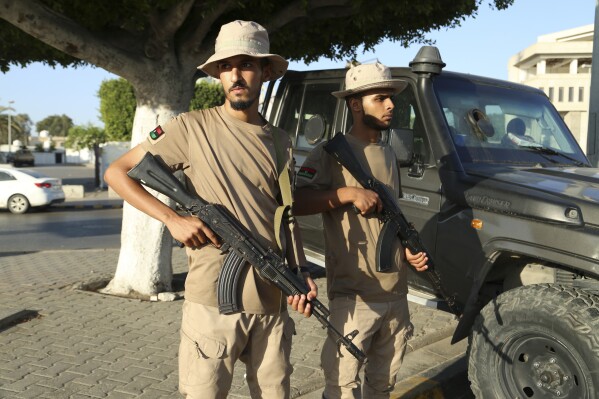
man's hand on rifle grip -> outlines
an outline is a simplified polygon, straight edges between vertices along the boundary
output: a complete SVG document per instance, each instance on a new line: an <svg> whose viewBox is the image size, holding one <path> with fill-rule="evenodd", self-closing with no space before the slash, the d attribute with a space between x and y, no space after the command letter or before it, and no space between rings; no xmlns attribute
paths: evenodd
<svg viewBox="0 0 599 399"><path fill-rule="evenodd" d="M185 246L193 248L198 248L208 244L212 244L218 248L221 244L218 236L204 223L199 218L192 216L178 215L169 218L165 223L166 226L175 240L181 243Z"/></svg>
<svg viewBox="0 0 599 399"><path fill-rule="evenodd" d="M410 250L407 248L405 249L406 259L416 270L420 272L424 271L428 269L428 265L427 264L428 258L424 252L420 252L416 254L412 254Z"/></svg>
<svg viewBox="0 0 599 399"><path fill-rule="evenodd" d="M287 301L288 305L290 305L294 311L302 314L306 317L310 317L312 313L312 306L308 301L316 298L318 293L318 289L315 283L310 276L309 273L302 273L306 284L310 291L306 295L302 294L303 295L288 296Z"/></svg>
<svg viewBox="0 0 599 399"><path fill-rule="evenodd" d="M362 188L354 187L347 187L347 189L352 189L351 195L352 197L352 202L354 211L358 209L358 213L364 216L371 213L381 213L383 209L383 204L377 193L371 190Z"/></svg>

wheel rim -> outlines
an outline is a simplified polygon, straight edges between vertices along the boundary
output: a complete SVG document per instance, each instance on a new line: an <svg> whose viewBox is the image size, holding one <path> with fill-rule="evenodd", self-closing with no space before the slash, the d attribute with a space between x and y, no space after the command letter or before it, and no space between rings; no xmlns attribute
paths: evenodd
<svg viewBox="0 0 599 399"><path fill-rule="evenodd" d="M24 197L20 196L15 196L17 197L12 198L10 202L10 208L13 212L20 213L27 209L28 203L27 205L27 201Z"/></svg>
<svg viewBox="0 0 599 399"><path fill-rule="evenodd" d="M512 336L506 343L500 361L502 363L499 368L501 385L510 398L588 398L589 392L585 382L586 378L580 358L555 337L538 332L534 334Z"/></svg>

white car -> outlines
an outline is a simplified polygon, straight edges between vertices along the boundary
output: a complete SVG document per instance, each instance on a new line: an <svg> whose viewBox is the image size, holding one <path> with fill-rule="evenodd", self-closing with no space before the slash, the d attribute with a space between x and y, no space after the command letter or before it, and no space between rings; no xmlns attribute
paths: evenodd
<svg viewBox="0 0 599 399"><path fill-rule="evenodd" d="M22 214L28 211L32 207L45 207L55 203L65 202L65 194L62 188L62 180L58 178L52 178L33 170L27 169L0 168L0 208L8 208L11 213L18 214Z"/></svg>

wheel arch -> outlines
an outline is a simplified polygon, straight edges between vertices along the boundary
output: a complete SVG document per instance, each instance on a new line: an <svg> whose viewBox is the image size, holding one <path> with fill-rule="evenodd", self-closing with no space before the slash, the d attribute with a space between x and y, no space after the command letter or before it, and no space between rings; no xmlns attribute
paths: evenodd
<svg viewBox="0 0 599 399"><path fill-rule="evenodd" d="M595 281L599 280L599 263L593 262L590 258L567 252L557 248L552 248L530 242L518 241L507 238L495 238L483 246L486 260L480 268L471 269L473 280L472 288L464 307L464 311L452 338L452 343L458 342L468 336L476 317L480 311L491 299L504 291L504 278L510 272L500 268L510 267L513 273L531 264L539 264L561 273L562 279L565 274L571 274L574 282L574 276L583 273L584 277L589 277ZM534 284L534 280L528 284L511 285L506 288L512 289L524 285ZM519 257L518 262L510 262L511 257ZM564 280L559 282L564 284Z"/></svg>

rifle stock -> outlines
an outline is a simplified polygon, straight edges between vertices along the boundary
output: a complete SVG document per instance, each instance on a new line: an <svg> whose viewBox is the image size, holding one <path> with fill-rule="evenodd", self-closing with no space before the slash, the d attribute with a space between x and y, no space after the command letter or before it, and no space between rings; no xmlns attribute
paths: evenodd
<svg viewBox="0 0 599 399"><path fill-rule="evenodd" d="M246 264L250 263L262 277L274 284L286 295L305 295L310 291L302 279L288 268L283 257L270 248L265 248L253 238L251 232L244 226L222 205L208 203L199 197L189 194L164 163L160 161L150 153L146 153L142 160L128 172L128 176L144 185L165 195L177 202L190 214L200 219L221 238L221 249L223 253L229 251L219 275L217 293L220 313L227 314L238 312L237 298L239 275ZM343 346L361 362L366 362L366 357L362 351L351 342L358 331L353 332L344 336L328 322L329 311L316 297L309 301L312 308L312 313L338 344Z"/></svg>
<svg viewBox="0 0 599 399"><path fill-rule="evenodd" d="M442 286L440 276L436 271L434 261L430 253L426 249L416 229L408 222L389 188L368 173L355 155L342 133L338 133L324 146L325 150L347 170L365 188L377 193L383 204L383 213L376 215L384 224L377 243L376 256L376 266L378 272L387 272L391 270L394 260L391 252L393 243L398 236L402 243L414 254L421 252L426 252L428 259L427 263L428 268L425 272L435 289L445 300L450 311L457 315L461 313L456 304L454 298L446 293Z"/></svg>

